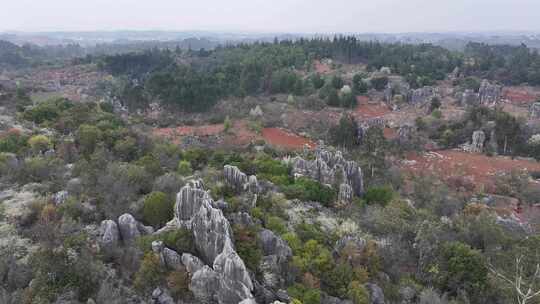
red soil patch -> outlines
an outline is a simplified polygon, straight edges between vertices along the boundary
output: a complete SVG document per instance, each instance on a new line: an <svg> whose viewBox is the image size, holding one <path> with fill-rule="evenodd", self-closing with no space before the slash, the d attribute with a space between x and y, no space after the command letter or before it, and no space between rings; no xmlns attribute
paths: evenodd
<svg viewBox="0 0 540 304"><path fill-rule="evenodd" d="M504 97L512 103L519 104L526 104L534 102L539 98L535 95L524 89L512 88L504 88L503 93Z"/></svg>
<svg viewBox="0 0 540 304"><path fill-rule="evenodd" d="M332 70L330 66L329 65L318 60L315 60L314 63L315 69L317 73L322 74L326 74L331 72Z"/></svg>
<svg viewBox="0 0 540 304"><path fill-rule="evenodd" d="M477 186L481 185L488 186L492 185L495 178L499 173L507 173L515 170L540 171L540 162L518 159L513 159L506 157L489 157L485 155L468 153L457 150L444 150L435 152L428 152L420 154L414 153L407 155L407 161L403 162L402 166L414 173L430 172L438 175L442 178L447 180L451 178L468 178Z"/></svg>
<svg viewBox="0 0 540 304"><path fill-rule="evenodd" d="M396 130L395 129L386 127L386 128L383 129L383 133L384 137L388 140L392 140L397 138L398 136L398 134Z"/></svg>
<svg viewBox="0 0 540 304"><path fill-rule="evenodd" d="M368 103L367 97L359 96L357 98L358 104L355 110L354 114L357 118L362 119L367 119L378 118L392 112L387 106L380 104L372 104Z"/></svg>
<svg viewBox="0 0 540 304"><path fill-rule="evenodd" d="M272 145L290 149L302 149L306 144L311 148L315 148L316 144L312 141L304 137L302 137L279 128L265 128L262 132L263 137L266 141L268 143Z"/></svg>

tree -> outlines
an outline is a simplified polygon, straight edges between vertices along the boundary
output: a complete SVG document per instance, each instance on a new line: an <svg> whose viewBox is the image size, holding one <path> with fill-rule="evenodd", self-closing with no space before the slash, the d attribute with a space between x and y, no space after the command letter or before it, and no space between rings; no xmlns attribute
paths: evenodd
<svg viewBox="0 0 540 304"><path fill-rule="evenodd" d="M77 134L77 143L78 143L82 153L85 155L89 155L93 153L94 149L101 137L101 132L96 126L84 124L79 127Z"/></svg>
<svg viewBox="0 0 540 304"><path fill-rule="evenodd" d="M325 81L324 80L318 72L311 77L311 80L315 89L319 89L323 87L325 83Z"/></svg>
<svg viewBox="0 0 540 304"><path fill-rule="evenodd" d="M143 218L145 222L157 228L162 226L168 222L173 216L173 203L165 193L161 192L152 192L147 195L144 201L143 210Z"/></svg>
<svg viewBox="0 0 540 304"><path fill-rule="evenodd" d="M49 138L44 135L34 135L36 136L32 136L28 141L28 145L29 144L33 152L36 154L42 153L49 149L51 143L49 139Z"/></svg>
<svg viewBox="0 0 540 304"><path fill-rule="evenodd" d="M342 88L344 84L344 83L343 79L339 76L338 75L334 75L331 80L331 84L334 88L334 89L338 90Z"/></svg>
<svg viewBox="0 0 540 304"><path fill-rule="evenodd" d="M371 79L371 84L373 87L375 89L379 91L383 90L385 89L387 84L388 84L388 77L384 76L382 77L375 77Z"/></svg>
<svg viewBox="0 0 540 304"><path fill-rule="evenodd" d="M339 107L340 105L340 99L336 89L332 89L329 93L328 97L327 98L327 104L330 106L335 107Z"/></svg>
<svg viewBox="0 0 540 304"><path fill-rule="evenodd" d="M179 161L177 170L180 175L185 176L191 175L193 171L190 162L186 160L182 160L180 161Z"/></svg>
<svg viewBox="0 0 540 304"><path fill-rule="evenodd" d="M358 145L358 126L353 116L349 115L343 115L340 120L338 125L333 127L329 130L330 140L334 145L351 148L352 147Z"/></svg>
<svg viewBox="0 0 540 304"><path fill-rule="evenodd" d="M533 299L540 297L540 236L530 236L520 242L517 246L514 260L510 263L504 260L498 268L490 263L489 268L490 272L494 274L499 279L514 291L517 304L537 303ZM506 265L511 265L512 268L507 268Z"/></svg>
<svg viewBox="0 0 540 304"><path fill-rule="evenodd" d="M368 87L366 83L364 82L361 74L355 74L353 77L353 90L354 94L358 95L367 93Z"/></svg>
<svg viewBox="0 0 540 304"><path fill-rule="evenodd" d="M454 294L461 290L468 292L470 296L476 296L482 293L487 285L487 277L488 271L481 253L467 245L460 242L452 242L443 246L440 258L442 263L442 271L439 276L439 282L442 289L447 290Z"/></svg>

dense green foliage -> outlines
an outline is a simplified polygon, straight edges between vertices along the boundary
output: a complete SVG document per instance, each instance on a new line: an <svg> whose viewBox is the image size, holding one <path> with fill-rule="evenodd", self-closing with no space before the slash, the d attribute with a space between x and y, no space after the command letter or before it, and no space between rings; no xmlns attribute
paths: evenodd
<svg viewBox="0 0 540 304"><path fill-rule="evenodd" d="M149 193L144 201L143 212L143 218L145 222L155 227L159 227L162 226L170 220L173 216L173 203L165 193L157 191Z"/></svg>

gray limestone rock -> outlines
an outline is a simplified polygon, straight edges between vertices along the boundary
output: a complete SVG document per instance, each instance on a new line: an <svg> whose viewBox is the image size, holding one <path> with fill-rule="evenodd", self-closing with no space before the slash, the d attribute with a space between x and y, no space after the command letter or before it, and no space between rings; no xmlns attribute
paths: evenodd
<svg viewBox="0 0 540 304"><path fill-rule="evenodd" d="M530 118L533 119L540 119L540 102L536 102L532 104L530 108Z"/></svg>
<svg viewBox="0 0 540 304"><path fill-rule="evenodd" d="M367 283L366 286L370 294L370 304L385 304L384 294L382 290L378 285L370 283Z"/></svg>
<svg viewBox="0 0 540 304"><path fill-rule="evenodd" d="M132 243L135 239L141 235L141 234L138 228L138 223L135 219L131 214L126 213L122 215L118 218L118 226L122 240L126 243Z"/></svg>
<svg viewBox="0 0 540 304"><path fill-rule="evenodd" d="M178 227L188 227L193 233L195 245L203 260L213 268L206 265L201 268L199 263L187 256L181 258L191 260L184 263L189 272L193 274L190 288L198 300L205 302L214 301L221 303L238 303L246 299L252 299L253 285L245 265L234 249L232 238L232 230L229 222L224 216L222 211L214 207L215 203L207 192L202 189L202 184L198 182L190 182L182 188L177 196L175 208L175 219L171 222Z"/></svg>
<svg viewBox="0 0 540 304"><path fill-rule="evenodd" d="M174 300L166 289L162 289L158 287L152 293L152 299L155 304L175 304Z"/></svg>
<svg viewBox="0 0 540 304"><path fill-rule="evenodd" d="M110 253L117 248L120 237L119 230L117 225L114 221L110 220L105 220L101 222L100 231L101 236L99 240L102 249L106 252Z"/></svg>
<svg viewBox="0 0 540 304"><path fill-rule="evenodd" d="M183 264L188 272L188 273L193 274L204 267L204 262L202 262L199 258L188 253L183 253L181 257L181 260Z"/></svg>
<svg viewBox="0 0 540 304"><path fill-rule="evenodd" d="M499 102L501 97L502 90L502 86L494 84L490 84L488 80L483 80L479 89L479 100L481 104L486 105L493 105Z"/></svg>

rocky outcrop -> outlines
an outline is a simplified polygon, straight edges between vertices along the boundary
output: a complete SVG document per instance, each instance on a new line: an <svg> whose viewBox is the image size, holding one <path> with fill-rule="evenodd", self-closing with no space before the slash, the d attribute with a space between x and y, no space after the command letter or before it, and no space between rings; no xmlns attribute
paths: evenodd
<svg viewBox="0 0 540 304"><path fill-rule="evenodd" d="M315 160L306 160L298 156L289 160L287 160L292 166L295 177L302 176L308 176L324 184L331 185L337 185L346 184L350 186L354 195L360 196L364 193L363 182L363 175L360 167L355 161L346 161L340 151L332 152L326 149L322 146L318 146L315 153ZM349 191L344 187L343 191Z"/></svg>
<svg viewBox="0 0 540 304"><path fill-rule="evenodd" d="M341 184L340 185L338 195L338 202L344 203L348 203L352 201L353 197L353 191L352 187L349 184L343 183Z"/></svg>
<svg viewBox="0 0 540 304"><path fill-rule="evenodd" d="M439 95L438 89L436 87L426 86L421 88L411 90L409 93L409 102L414 105L421 105L427 102L430 102L434 97L438 97Z"/></svg>
<svg viewBox="0 0 540 304"><path fill-rule="evenodd" d="M248 177L247 175L243 173L240 169L235 166L225 165L224 168L224 178L227 184L237 191L248 191L252 193L259 193L259 186L257 178L253 175Z"/></svg>
<svg viewBox="0 0 540 304"><path fill-rule="evenodd" d="M105 220L101 222L100 231L100 237L99 241L100 245L104 252L109 254L113 252L117 247L120 239L120 235L117 223L111 220Z"/></svg>
<svg viewBox="0 0 540 304"><path fill-rule="evenodd" d="M145 226L141 223L135 220L135 218L130 214L127 213L122 215L118 219L118 224L112 220L105 220L101 222L99 233L99 242L105 253L110 253L117 248L120 240L121 240L126 244L133 244L136 239L137 238L142 235L150 234L154 232L152 227Z"/></svg>
<svg viewBox="0 0 540 304"><path fill-rule="evenodd" d="M540 119L540 102L536 102L532 104L530 108L530 118L533 119Z"/></svg>
<svg viewBox="0 0 540 304"><path fill-rule="evenodd" d="M370 283L367 283L366 286L369 292L370 296L370 304L385 304L384 295L383 291L382 290L378 285Z"/></svg>
<svg viewBox="0 0 540 304"><path fill-rule="evenodd" d="M479 97L479 102L484 105L493 105L499 102L501 98L502 88L502 86L494 84L490 84L488 80L483 80L479 89L478 95Z"/></svg>
<svg viewBox="0 0 540 304"><path fill-rule="evenodd" d="M262 282L265 286L275 290L285 286L289 279L289 274L288 263L292 255L292 250L285 241L268 229L262 229L259 233L259 238L264 255L260 262L259 268L260 268L262 275Z"/></svg>
<svg viewBox="0 0 540 304"><path fill-rule="evenodd" d="M461 95L459 99L462 106L473 105L474 105L478 104L479 100L479 94L474 92L473 90L467 89L466 89Z"/></svg>
<svg viewBox="0 0 540 304"><path fill-rule="evenodd" d="M161 264L167 268L172 270L176 270L180 271L185 269L182 258L178 253L164 246L163 241L155 241L151 243L152 247L152 251L157 254L160 258Z"/></svg>
<svg viewBox="0 0 540 304"><path fill-rule="evenodd" d="M162 289L158 287L152 293L152 297L153 303L158 304L174 304L176 303L167 290L163 289Z"/></svg>
<svg viewBox="0 0 540 304"><path fill-rule="evenodd" d="M188 253L183 253L181 257L182 264L184 265L188 273L193 274L204 267L206 265L199 258Z"/></svg>
<svg viewBox="0 0 540 304"><path fill-rule="evenodd" d="M484 144L486 140L486 138L485 134L482 130L478 130L478 131L473 132L472 138L472 142L471 143L464 146L464 150L468 152L475 153L482 153L484 149Z"/></svg>
<svg viewBox="0 0 540 304"><path fill-rule="evenodd" d="M118 219L118 226L122 239L125 243L129 243L133 242L136 238L140 236L141 234L138 228L138 223L132 215L127 213L122 215Z"/></svg>
<svg viewBox="0 0 540 304"><path fill-rule="evenodd" d="M168 225L168 229L175 227L185 227L192 231L196 248L206 265L201 268L199 262L189 256L182 256L182 260L186 260L185 264L188 271L193 273L190 289L197 298L204 303L215 301L219 303L238 303L244 300L253 298L252 291L253 285L244 263L235 250L232 237L232 230L229 222L225 217L220 209L215 208L214 203L208 192L204 190L201 181L191 181L181 189L177 196L175 207L175 217ZM244 179L233 168L227 173L235 176L233 180Z"/></svg>

